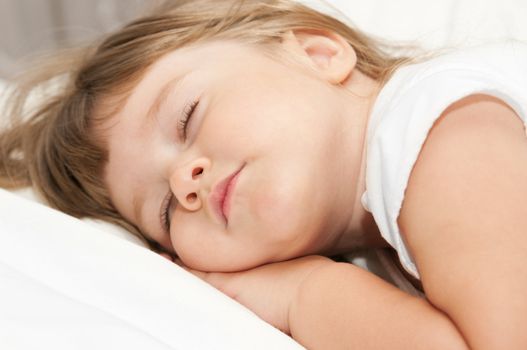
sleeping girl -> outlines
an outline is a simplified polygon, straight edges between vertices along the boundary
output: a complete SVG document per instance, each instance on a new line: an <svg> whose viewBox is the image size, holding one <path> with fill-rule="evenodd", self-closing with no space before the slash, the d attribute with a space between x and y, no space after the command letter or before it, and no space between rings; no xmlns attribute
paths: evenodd
<svg viewBox="0 0 527 350"><path fill-rule="evenodd" d="M484 46L419 59L388 54L387 47L340 21L295 2L284 0L196 0L169 2L91 46L61 55L26 82L21 81L8 111L14 121L1 133L0 186L10 188L33 185L52 206L77 217L94 217L117 223L144 238L152 248L204 279L310 349L527 349L527 297L527 140L524 123L527 117L527 44L513 42ZM410 295L359 267L326 258L359 249L392 246L407 273L422 282L425 298ZM36 108L28 108L27 101L34 84L47 89Z"/></svg>

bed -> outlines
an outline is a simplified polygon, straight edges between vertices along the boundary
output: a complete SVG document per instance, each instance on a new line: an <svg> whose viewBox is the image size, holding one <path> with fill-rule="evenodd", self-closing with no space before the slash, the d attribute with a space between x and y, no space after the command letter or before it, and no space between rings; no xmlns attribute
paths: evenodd
<svg viewBox="0 0 527 350"><path fill-rule="evenodd" d="M13 192L0 190L0 348L5 349L92 349L115 348L138 349L296 349L303 348L286 335L262 321L253 313L171 262L150 251L137 239L127 232L110 224L89 220L78 220L45 206L30 189ZM444 47L474 45L484 42L513 38L527 40L527 26L522 19L527 13L527 2L520 0L451 0L435 1L405 0L375 0L369 1L335 0L329 2L333 7L312 0L306 3L338 16L337 8L347 15L356 26L371 34L385 38L390 42L399 42L434 50ZM368 267L367 260L358 257L356 263ZM0 90L7 88L7 83L0 81Z"/></svg>

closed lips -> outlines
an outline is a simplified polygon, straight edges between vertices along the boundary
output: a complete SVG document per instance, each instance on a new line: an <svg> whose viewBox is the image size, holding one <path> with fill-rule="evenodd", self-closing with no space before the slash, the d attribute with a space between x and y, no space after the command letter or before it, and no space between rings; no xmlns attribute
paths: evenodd
<svg viewBox="0 0 527 350"><path fill-rule="evenodd" d="M226 223L228 222L228 218L230 209L230 201L235 185L236 180L239 174L243 168L243 166L236 171L231 174L214 186L213 190L210 196L210 203L215 213Z"/></svg>

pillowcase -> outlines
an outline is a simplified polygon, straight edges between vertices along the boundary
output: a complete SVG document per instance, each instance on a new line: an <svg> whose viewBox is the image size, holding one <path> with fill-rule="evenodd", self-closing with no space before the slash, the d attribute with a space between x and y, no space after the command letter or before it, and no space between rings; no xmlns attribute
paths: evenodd
<svg viewBox="0 0 527 350"><path fill-rule="evenodd" d="M520 0L449 0L433 1L411 0L374 0L370 1L356 0L325 0L326 6L317 0L302 0L306 4L321 9L325 12L340 17L339 12L348 18L354 26L371 35L377 36L389 43L398 43L421 47L426 50L435 50L446 47L458 47L469 46L510 39L527 40L527 23L524 18L527 11L527 2Z"/></svg>

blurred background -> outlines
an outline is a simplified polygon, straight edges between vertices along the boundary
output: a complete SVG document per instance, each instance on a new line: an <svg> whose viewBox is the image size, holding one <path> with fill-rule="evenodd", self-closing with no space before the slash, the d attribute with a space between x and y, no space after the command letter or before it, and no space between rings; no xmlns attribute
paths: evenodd
<svg viewBox="0 0 527 350"><path fill-rule="evenodd" d="M20 61L29 55L66 46L70 46L90 40L117 27L132 18L151 5L153 1L142 0L0 0L0 79L14 76L21 68Z"/></svg>
<svg viewBox="0 0 527 350"><path fill-rule="evenodd" d="M340 17L338 12L319 5L324 2L334 5L350 19L352 23L367 33L379 36L390 42L416 44L426 49L433 49L447 46L461 46L496 40L512 38L527 41L527 0L298 0ZM9 79L22 70L25 59L42 52L86 42L118 27L162 0L0 0L0 79Z"/></svg>

